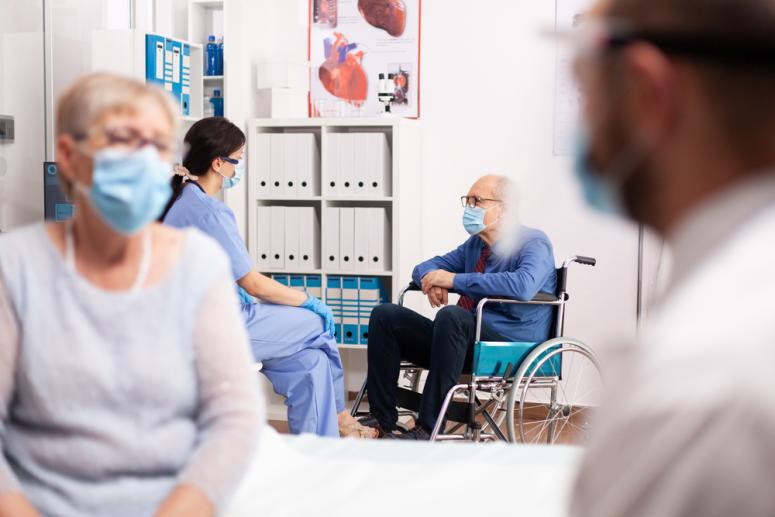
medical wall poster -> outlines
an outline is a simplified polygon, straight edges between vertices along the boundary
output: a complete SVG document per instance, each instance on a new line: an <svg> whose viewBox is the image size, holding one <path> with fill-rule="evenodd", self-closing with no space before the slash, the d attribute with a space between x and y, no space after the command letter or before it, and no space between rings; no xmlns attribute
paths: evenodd
<svg viewBox="0 0 775 517"><path fill-rule="evenodd" d="M554 126L553 155L558 156L568 156L573 155L580 121L580 94L572 74L572 60L573 50L568 42L559 42L557 46L556 63L556 74L554 108ZM556 13L555 23L557 32L562 33L577 28L583 14L589 6L589 0L555 0Z"/></svg>
<svg viewBox="0 0 775 517"><path fill-rule="evenodd" d="M386 79L392 74L393 79L389 87L394 99L390 108L394 115L402 117L420 117L420 50L421 0L310 0L309 55L311 72L310 114L314 117L361 117L378 116L384 112L384 105L378 100L381 74Z"/></svg>

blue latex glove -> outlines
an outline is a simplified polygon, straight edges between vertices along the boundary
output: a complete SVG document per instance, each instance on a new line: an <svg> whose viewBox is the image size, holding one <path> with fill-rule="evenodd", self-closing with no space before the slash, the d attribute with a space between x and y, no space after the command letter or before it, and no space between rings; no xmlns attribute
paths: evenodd
<svg viewBox="0 0 775 517"><path fill-rule="evenodd" d="M302 308L307 309L321 316L324 321L324 330L328 332L334 338L335 328L333 313L330 307L314 296L309 296L307 300L299 306Z"/></svg>

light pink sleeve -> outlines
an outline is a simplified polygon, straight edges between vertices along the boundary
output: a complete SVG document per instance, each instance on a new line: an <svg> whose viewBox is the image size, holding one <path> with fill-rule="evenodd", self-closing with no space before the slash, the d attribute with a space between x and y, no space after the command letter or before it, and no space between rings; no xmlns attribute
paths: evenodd
<svg viewBox="0 0 775 517"><path fill-rule="evenodd" d="M3 450L4 446L5 424L8 417L8 408L14 393L15 374L19 345L19 326L7 292L4 285L2 275L0 275L0 494L20 490L19 484L5 457Z"/></svg>
<svg viewBox="0 0 775 517"><path fill-rule="evenodd" d="M201 490L219 510L237 488L252 459L264 418L264 403L258 388L257 374L252 369L253 361L244 322L239 310L234 284L226 269L210 289L198 311L194 340L200 404L198 416L199 444L179 477L179 483L193 486Z"/></svg>

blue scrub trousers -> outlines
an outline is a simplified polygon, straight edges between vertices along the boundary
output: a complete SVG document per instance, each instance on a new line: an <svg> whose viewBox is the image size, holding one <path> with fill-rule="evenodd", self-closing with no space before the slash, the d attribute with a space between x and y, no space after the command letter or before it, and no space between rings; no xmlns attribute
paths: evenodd
<svg viewBox="0 0 775 517"><path fill-rule="evenodd" d="M336 343L333 337L324 331L324 322L320 316L306 309L288 306L258 303L258 304L242 305L254 359L263 363L262 373L270 380L276 393L284 396L288 412L289 431L294 434L307 433L335 437L339 436L337 415L345 409L343 369Z"/></svg>

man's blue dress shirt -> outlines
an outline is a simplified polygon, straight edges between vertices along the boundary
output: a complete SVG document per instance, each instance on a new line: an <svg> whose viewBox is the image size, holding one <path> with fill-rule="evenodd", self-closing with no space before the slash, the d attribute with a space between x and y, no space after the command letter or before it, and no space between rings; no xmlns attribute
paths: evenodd
<svg viewBox="0 0 775 517"><path fill-rule="evenodd" d="M552 244L542 231L522 226L517 246L507 254L495 243L486 264L484 273L473 272L486 243L478 236L473 236L456 249L442 256L435 257L416 266L412 275L414 282L420 285L423 277L429 272L439 269L455 273L453 288L458 292L469 296L477 303L484 297L508 297L526 301L533 299L540 291L556 295L557 279ZM552 330L555 308L550 306L510 304L495 304L484 307L484 323L500 334L514 341L527 342L542 342L548 339Z"/></svg>

